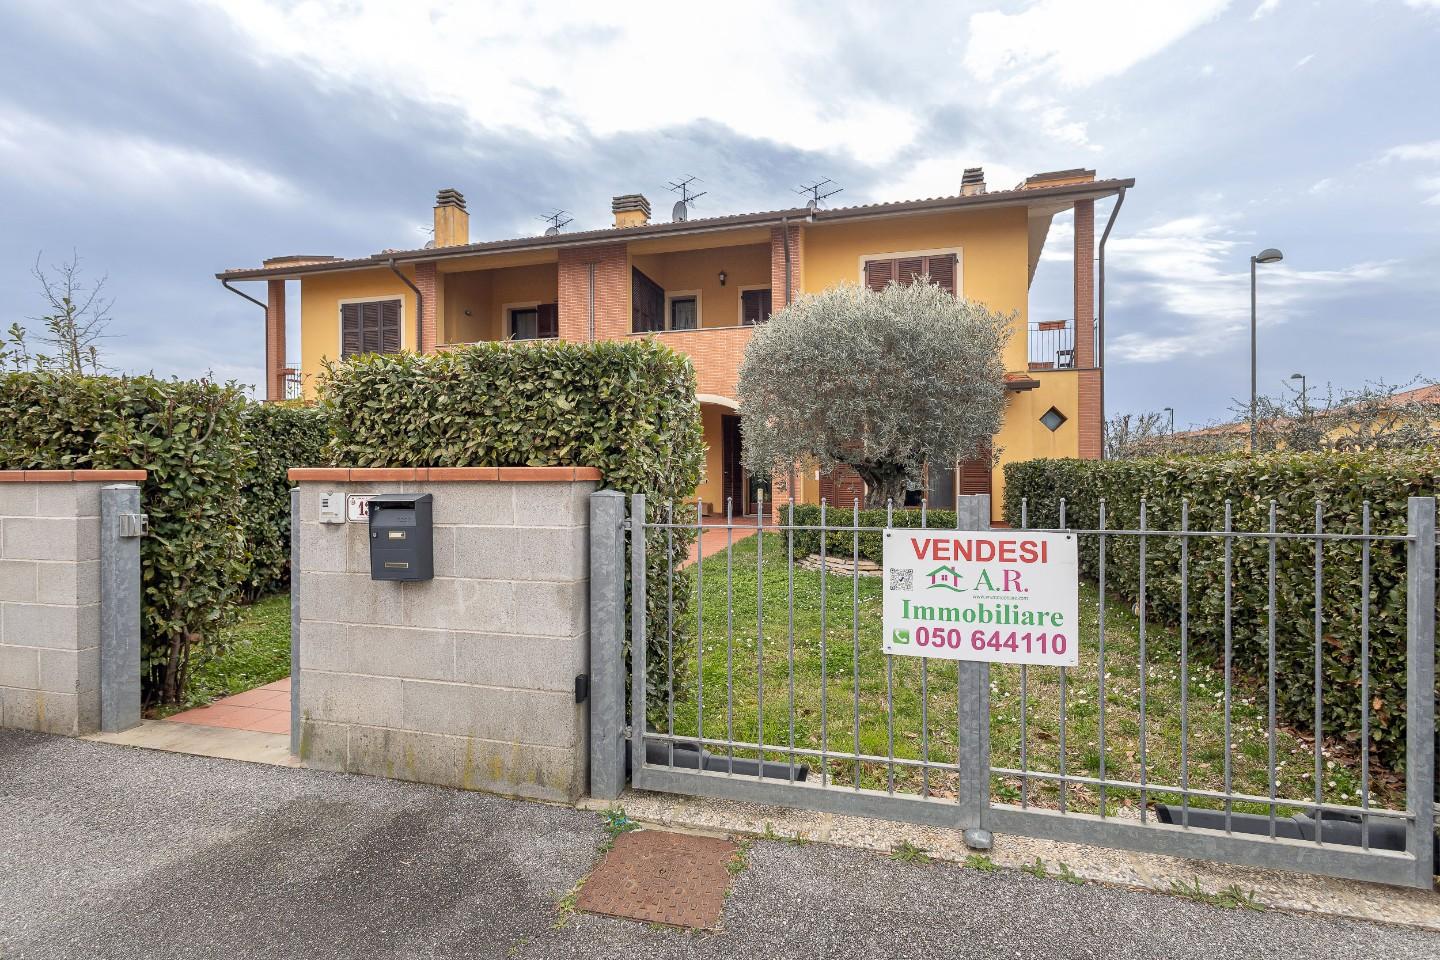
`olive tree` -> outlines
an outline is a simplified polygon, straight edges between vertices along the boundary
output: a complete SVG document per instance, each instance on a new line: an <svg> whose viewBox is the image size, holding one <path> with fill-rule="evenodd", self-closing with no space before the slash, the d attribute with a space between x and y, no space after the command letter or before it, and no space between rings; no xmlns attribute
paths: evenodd
<svg viewBox="0 0 1440 960"><path fill-rule="evenodd" d="M907 482L918 485L925 463L946 465L987 453L1001 422L1004 399L1004 369L1001 355L1014 320L923 280L909 285L892 284L878 292L847 283L801 299L774 314L751 338L739 372L738 395L743 427L744 464L761 476L811 463L825 471L841 465L852 467L866 483L868 507L902 501Z"/></svg>

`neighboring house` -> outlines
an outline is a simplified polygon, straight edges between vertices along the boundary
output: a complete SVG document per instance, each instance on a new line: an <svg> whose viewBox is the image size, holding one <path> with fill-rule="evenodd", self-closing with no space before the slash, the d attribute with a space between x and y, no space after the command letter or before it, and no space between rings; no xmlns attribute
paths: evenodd
<svg viewBox="0 0 1440 960"><path fill-rule="evenodd" d="M1097 358L1094 203L1134 185L1132 180L1095 180L1094 171L1077 169L1032 176L1011 190L987 191L981 170L970 169L957 196L830 209L812 207L654 223L645 196L615 196L612 228L472 243L465 200L457 190L440 190L434 210L435 240L422 249L390 250L357 259L295 255L269 259L258 269L233 269L216 275L225 283L267 280L266 397L278 400L301 388L308 395L325 360L371 351L436 350L463 343L560 337L573 342L649 335L691 358L695 367L709 459L697 496L716 512L732 497L737 512L753 511L759 487L742 469L735 387L738 367L754 326L799 296L848 280L878 288L926 274L946 289L1017 317L1005 358L1009 401L997 443L1003 462L1040 456L1099 457L1101 450L1101 377ZM1053 216L1074 209L1074 311L1070 320L1030 324L1027 295ZM994 492L999 514L1000 466L978 461L928 470L926 493L933 503L949 503L957 492ZM848 503L864 490L857 475L845 468L822 477L813 472L794 478L796 500ZM299 281L301 322L299 362L293 364L285 342L287 281Z"/></svg>

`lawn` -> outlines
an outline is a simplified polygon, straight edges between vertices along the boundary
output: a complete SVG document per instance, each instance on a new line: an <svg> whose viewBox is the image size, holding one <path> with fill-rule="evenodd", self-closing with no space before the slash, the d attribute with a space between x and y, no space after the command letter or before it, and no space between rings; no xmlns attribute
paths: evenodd
<svg viewBox="0 0 1440 960"><path fill-rule="evenodd" d="M674 719L676 735L695 736L701 704L696 670L703 674L704 737L756 742L763 663L764 744L790 745L791 666L793 662L794 746L818 749L873 755L953 764L957 753L956 663L898 656L889 665L881 651L881 582L875 577L825 576L825 633L821 637L821 573L794 569L792 588L787 584L786 540L781 533L736 542L731 555L717 553L702 564L704 650L695 650L696 616L676 627L688 639L676 653ZM1045 771L1099 777L1101 758L1099 740L1098 593L1082 584L1080 665L1069 669L991 665L991 766L1020 769L1022 716L1027 735L1024 759L1031 771ZM1177 631L1149 624L1146 636L1144 763L1147 783L1178 787L1184 765L1191 789L1223 790L1225 783L1226 751L1223 669L1208 656L1191 655L1188 667L1188 728L1182 738L1181 644ZM1139 622L1130 605L1111 597L1106 603L1105 779L1140 782L1141 767ZM1268 796L1265 690L1235 673L1232 682L1230 773L1233 793ZM823 774L830 781L943 797L955 795L955 773L911 766L826 758ZM1313 747L1283 728L1276 734L1278 797L1313 801ZM1000 801L1058 807L1063 800L1055 781L995 776L991 794ZM1325 753L1322 793L1325 802L1359 805L1359 771L1341 755ZM1090 785L1068 784L1063 801L1069 810L1098 812L1100 797ZM1138 789L1106 788L1107 811L1138 804ZM763 628L757 632L757 547L763 548ZM1372 804L1404 803L1392 785L1374 783ZM665 724L667 698L663 690L650 692L651 720ZM793 660L789 653L787 588L793 590ZM1179 795L1151 788L1148 800L1179 803ZM1268 805L1236 803L1234 810L1264 813ZM1221 807L1220 801L1192 798L1193 807ZM784 749L766 751L767 760L788 759ZM818 780L818 758L803 757ZM727 599L726 562L734 569ZM1064 730L1059 722L1062 696L1066 704ZM893 750L886 715L893 716ZM1182 744L1188 742L1188 761L1182 762Z"/></svg>
<svg viewBox="0 0 1440 960"><path fill-rule="evenodd" d="M216 646L206 650L193 665L186 702L157 709L156 716L164 716L209 703L218 698L245 691L289 676L291 665L290 642L291 611L289 594L277 594L243 607L237 623L223 631Z"/></svg>

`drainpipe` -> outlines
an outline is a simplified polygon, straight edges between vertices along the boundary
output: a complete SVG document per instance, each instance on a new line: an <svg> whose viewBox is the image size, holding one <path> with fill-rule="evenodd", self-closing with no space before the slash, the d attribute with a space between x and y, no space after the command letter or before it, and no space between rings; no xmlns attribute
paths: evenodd
<svg viewBox="0 0 1440 960"><path fill-rule="evenodd" d="M418 287L397 268L395 259L391 257L388 262L389 269L407 285L414 292L416 303L416 353L423 353L423 341L422 337L423 323L423 300L421 292Z"/></svg>
<svg viewBox="0 0 1440 960"><path fill-rule="evenodd" d="M792 264L791 251L789 243L789 217L782 217L782 243L784 251L785 271L785 298L784 305L788 307L792 298Z"/></svg>
<svg viewBox="0 0 1440 960"><path fill-rule="evenodd" d="M268 304L234 287L228 279L222 279L222 286L228 290L259 306L266 315L265 334L266 362L267 368L265 372L267 381L265 388L265 397L270 397L270 391L275 390L275 385L268 382L273 374L268 368L269 360L271 354L271 341L270 325L268 321Z"/></svg>
<svg viewBox="0 0 1440 960"><path fill-rule="evenodd" d="M588 299L587 312L589 341L593 343L596 335L595 322L595 263L588 263Z"/></svg>
<svg viewBox="0 0 1440 960"><path fill-rule="evenodd" d="M1106 244L1112 228L1125 197L1126 188L1120 187L1098 246L1097 311L1097 331L1096 358L1101 374L1099 403L1102 435L1102 444L1101 457L1104 458L1105 398L1104 350L1105 346L1105 256Z"/></svg>

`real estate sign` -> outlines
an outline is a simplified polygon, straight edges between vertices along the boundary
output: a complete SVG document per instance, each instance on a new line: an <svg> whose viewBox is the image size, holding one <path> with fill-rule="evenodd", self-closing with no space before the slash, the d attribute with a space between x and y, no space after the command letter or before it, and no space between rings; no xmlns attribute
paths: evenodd
<svg viewBox="0 0 1440 960"><path fill-rule="evenodd" d="M893 529L884 531L883 649L884 653L964 660L1072 666L1078 663L1078 559L1074 534L1021 531L976 531Z"/></svg>

